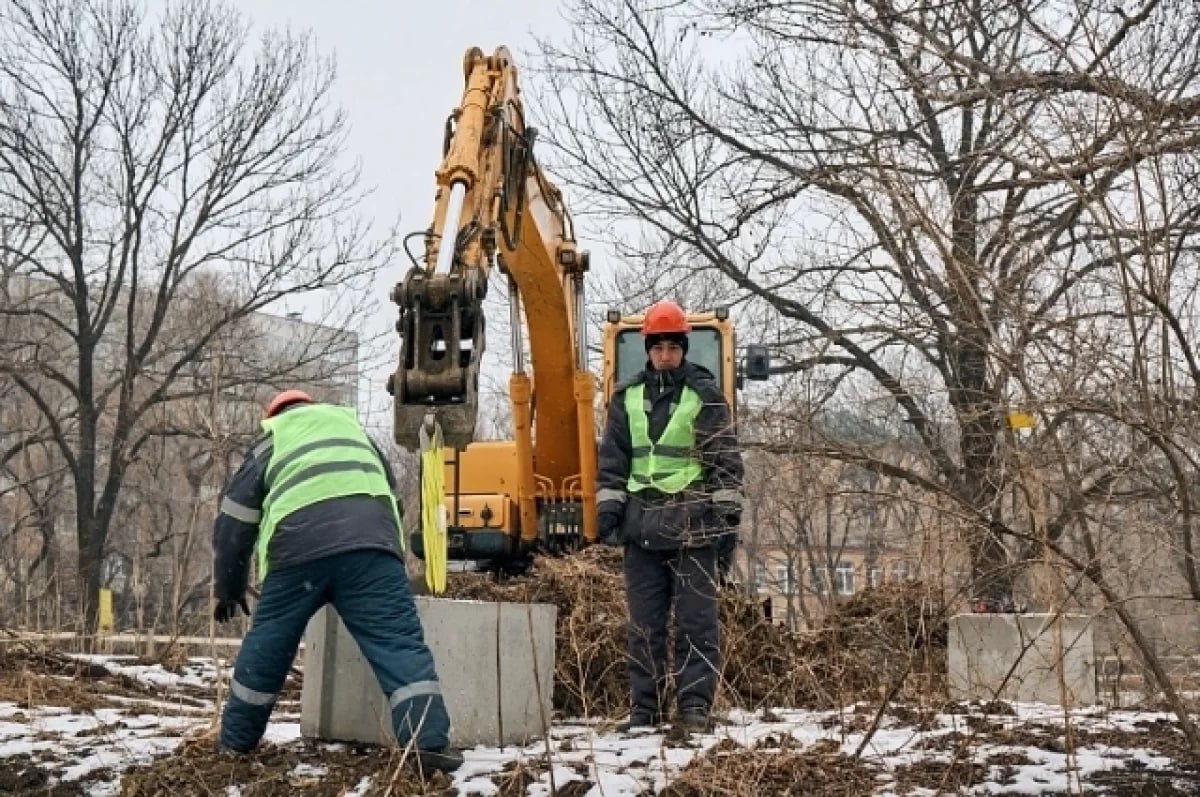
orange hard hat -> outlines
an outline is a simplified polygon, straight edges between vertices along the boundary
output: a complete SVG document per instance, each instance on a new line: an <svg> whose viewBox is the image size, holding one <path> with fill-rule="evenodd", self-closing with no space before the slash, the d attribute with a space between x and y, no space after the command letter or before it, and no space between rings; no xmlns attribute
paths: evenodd
<svg viewBox="0 0 1200 797"><path fill-rule="evenodd" d="M670 300L661 300L649 308L645 315L641 331L644 336L668 334L685 334L690 333L691 327L686 318L686 314L680 305Z"/></svg>
<svg viewBox="0 0 1200 797"><path fill-rule="evenodd" d="M282 391L271 400L266 409L265 417L270 418L276 415L288 406L299 403L314 403L313 398L305 391L293 389Z"/></svg>

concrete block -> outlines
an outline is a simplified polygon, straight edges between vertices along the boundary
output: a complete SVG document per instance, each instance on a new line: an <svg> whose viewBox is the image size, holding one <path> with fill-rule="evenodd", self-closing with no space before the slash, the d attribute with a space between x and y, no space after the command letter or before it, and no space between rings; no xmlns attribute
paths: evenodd
<svg viewBox="0 0 1200 797"><path fill-rule="evenodd" d="M417 597L416 602L452 723L452 743L459 746L523 744L543 735L543 718L549 722L554 678L556 606L548 604L497 603ZM304 736L331 740L394 744L387 701L373 673L344 624L330 605L316 614L307 627L305 641L305 669L301 705L301 731Z"/></svg>
<svg viewBox="0 0 1200 797"><path fill-rule="evenodd" d="M956 700L991 700L996 699L1053 704L1086 705L1097 703L1096 664L1092 617L1080 615L1025 614L959 614L949 620L948 674L950 697Z"/></svg>

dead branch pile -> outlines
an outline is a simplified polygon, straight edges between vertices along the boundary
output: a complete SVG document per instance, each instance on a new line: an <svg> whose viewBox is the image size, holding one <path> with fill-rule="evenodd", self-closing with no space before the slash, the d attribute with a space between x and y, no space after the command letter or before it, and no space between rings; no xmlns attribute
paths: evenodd
<svg viewBox="0 0 1200 797"><path fill-rule="evenodd" d="M741 707L832 707L883 696L897 683L906 688L899 695L911 698L910 691L941 687L940 673L944 668L945 620L941 602L932 599L918 583L905 583L863 592L833 610L818 630L795 635L764 618L759 602L739 590L724 590L721 599L723 674L721 703ZM567 716L616 717L627 711L627 684L625 676L625 636L628 623L619 551L595 547L566 558L539 558L527 575L498 583L484 575L452 574L447 595L452 598L491 601L553 603L557 608L554 707Z"/></svg>
<svg viewBox="0 0 1200 797"><path fill-rule="evenodd" d="M831 707L859 700L875 700L898 697L910 700L944 693L945 653L948 634L946 608L939 594L920 582L910 581L890 584L857 593L848 600L831 608L818 628L801 635L800 654L805 662L816 693L813 704Z"/></svg>
<svg viewBox="0 0 1200 797"><path fill-rule="evenodd" d="M848 602L832 606L817 628L793 635L765 619L757 601L740 592L725 591L721 604L724 664L723 672L724 700L730 705L746 708L787 707L836 708L859 700L872 701L888 696L914 698L919 694L942 693L946 628L942 601L931 599L922 585L910 581L857 593Z"/></svg>
<svg viewBox="0 0 1200 797"><path fill-rule="evenodd" d="M802 752L787 744L775 748L769 740L753 749L742 748L728 741L721 743L691 761L661 793L665 797L704 797L717 794L732 797L756 797L760 795L825 795L829 797L855 797L873 794L877 785L878 770L865 762L839 753L835 742L820 743Z"/></svg>
<svg viewBox="0 0 1200 797"><path fill-rule="evenodd" d="M743 592L735 590L724 590L721 595L720 607L722 652L722 676L719 701L730 706L747 708L788 706L797 707L813 705L819 692L818 685L811 683L809 668L812 663L803 658L800 638L765 618L760 602Z"/></svg>

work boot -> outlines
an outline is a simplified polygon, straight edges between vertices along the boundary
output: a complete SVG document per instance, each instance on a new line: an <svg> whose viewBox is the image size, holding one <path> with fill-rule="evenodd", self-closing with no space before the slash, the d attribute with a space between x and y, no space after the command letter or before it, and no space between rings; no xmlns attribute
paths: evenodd
<svg viewBox="0 0 1200 797"><path fill-rule="evenodd" d="M709 710L704 708L695 707L681 709L679 713L678 725L685 730L690 732L703 733L710 731L713 725Z"/></svg>
<svg viewBox="0 0 1200 797"><path fill-rule="evenodd" d="M617 731L623 733L635 730L655 727L661 723L661 715L641 709L635 709L631 713L628 719L617 726Z"/></svg>
<svg viewBox="0 0 1200 797"><path fill-rule="evenodd" d="M447 747L436 750L417 750L414 757L416 764L423 774L439 771L449 774L457 770L464 762L464 758L461 752L451 747Z"/></svg>
<svg viewBox="0 0 1200 797"><path fill-rule="evenodd" d="M213 745L213 749L217 758L224 760L233 761L250 758L249 752L235 750L225 746L218 742Z"/></svg>

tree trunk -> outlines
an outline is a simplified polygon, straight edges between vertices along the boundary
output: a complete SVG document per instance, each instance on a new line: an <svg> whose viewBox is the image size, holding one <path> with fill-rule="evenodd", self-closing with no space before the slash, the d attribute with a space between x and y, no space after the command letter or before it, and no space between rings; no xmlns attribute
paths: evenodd
<svg viewBox="0 0 1200 797"><path fill-rule="evenodd" d="M101 587L101 570L103 551L103 536L99 529L95 517L79 519L78 583L79 617L82 623L82 633L90 640L95 634L98 628L99 591Z"/></svg>
<svg viewBox="0 0 1200 797"><path fill-rule="evenodd" d="M85 638L91 638L97 630L101 558L104 545L103 534L96 514L96 476L97 449L96 442L97 423L95 409L84 404L80 413L80 439L77 470L75 475L76 511L78 614L81 632ZM92 388L91 358L81 359L79 369L81 387Z"/></svg>
<svg viewBox="0 0 1200 797"><path fill-rule="evenodd" d="M948 186L955 198L951 233L952 257L947 264L947 281L952 287L947 298L950 317L957 332L948 351L951 368L950 400L956 411L961 432L961 491L968 505L980 516L990 520L978 523L969 531L968 546L971 561L971 597L998 604L1008 603L1011 598L1013 577L1008 565L1006 548L990 522L997 510L1001 486L998 476L1001 418L989 372L993 343L980 284L981 278L978 262L978 199L968 186L971 176L963 174L950 180Z"/></svg>

